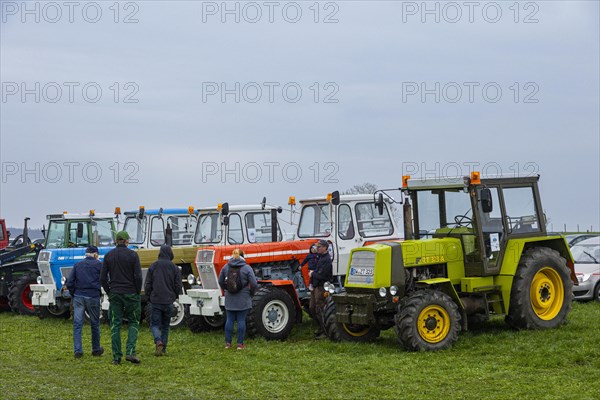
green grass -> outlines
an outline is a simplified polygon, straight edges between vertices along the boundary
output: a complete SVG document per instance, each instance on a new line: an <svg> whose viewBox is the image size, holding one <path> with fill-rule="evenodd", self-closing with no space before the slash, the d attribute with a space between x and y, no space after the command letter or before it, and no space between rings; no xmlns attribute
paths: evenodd
<svg viewBox="0 0 600 400"><path fill-rule="evenodd" d="M372 344L336 343L312 340L313 322L308 322L296 327L287 342L270 342L260 339L247 339L247 351L225 350L223 333L192 334L188 329L171 331L168 357L153 356L154 345L146 325L138 338L138 355L143 362L139 365L124 364L117 366L110 365L110 334L107 326L102 326L102 343L108 353L99 358L91 358L89 326L84 326L84 358L74 361L72 351L72 323L68 321L19 316L0 312L0 399L20 398L123 398L278 399L386 399L390 398L419 399L433 398L460 399L598 399L600 395L600 303L576 303L568 324L558 329L543 331L512 331L498 318L479 328L462 334L452 349L439 352L408 353L397 347L393 330L383 332L381 338Z"/></svg>

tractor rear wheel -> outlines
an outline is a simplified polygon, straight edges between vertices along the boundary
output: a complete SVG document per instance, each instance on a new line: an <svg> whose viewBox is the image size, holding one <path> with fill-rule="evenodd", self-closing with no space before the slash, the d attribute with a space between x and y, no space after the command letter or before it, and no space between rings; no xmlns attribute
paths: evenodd
<svg viewBox="0 0 600 400"><path fill-rule="evenodd" d="M253 297L253 305L247 317L247 331L250 336L258 335L262 336L268 340L285 340L289 335L296 320L296 309L292 299L289 294L282 290L272 287L262 287L258 289Z"/></svg>
<svg viewBox="0 0 600 400"><path fill-rule="evenodd" d="M428 351L434 351L449 348L458 338L461 317L457 306L449 295L437 290L426 289L414 292L403 300L395 317L395 330L400 344L408 350L413 351L423 350Z"/></svg>
<svg viewBox="0 0 600 400"><path fill-rule="evenodd" d="M170 325L170 329L176 329L180 327L185 325L187 321L187 316L186 309L190 306L185 306L177 301L175 301L172 306L171 318ZM149 326L151 326L152 316L152 304L148 302L145 307L145 318Z"/></svg>
<svg viewBox="0 0 600 400"><path fill-rule="evenodd" d="M32 294L29 285L37 283L37 274L33 273L28 273L13 281L8 294L9 304L13 312L26 315L35 315L35 310L32 301Z"/></svg>
<svg viewBox="0 0 600 400"><path fill-rule="evenodd" d="M380 334L380 329L373 326L365 325L339 323L336 319L336 307L334 302L331 297L328 297L323 312L323 320L325 327L325 331L330 340L337 341L368 342L374 341Z"/></svg>
<svg viewBox="0 0 600 400"><path fill-rule="evenodd" d="M193 333L197 333L210 331L222 329L224 327L226 319L226 314L211 316L213 317L198 315L191 315L189 312L189 307L186 307L186 312L187 324L190 329Z"/></svg>
<svg viewBox="0 0 600 400"><path fill-rule="evenodd" d="M573 283L570 278L570 272L566 265L566 260L555 250L543 247L538 247L527 250L522 256L513 280L509 310L506 321L511 327L518 329L541 329L554 328L564 323L571 308Z"/></svg>

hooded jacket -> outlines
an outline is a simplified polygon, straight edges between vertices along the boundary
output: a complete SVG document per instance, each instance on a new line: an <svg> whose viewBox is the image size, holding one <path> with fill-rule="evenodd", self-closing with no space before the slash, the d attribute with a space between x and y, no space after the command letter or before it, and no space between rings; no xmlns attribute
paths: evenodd
<svg viewBox="0 0 600 400"><path fill-rule="evenodd" d="M142 275L140 262L138 254L134 251L130 249L124 244L118 244L116 247L105 255L100 279L102 286L107 294L113 293L120 294L140 294L142 287Z"/></svg>
<svg viewBox="0 0 600 400"><path fill-rule="evenodd" d="M177 298L182 291L182 279L179 267L172 262L173 254L171 247L167 245L162 245L159 252L158 260L151 265L147 273L144 287L146 296L149 298L150 303L157 304L172 304Z"/></svg>
<svg viewBox="0 0 600 400"><path fill-rule="evenodd" d="M328 252L325 253L319 255L317 265L311 276L311 281L314 286L317 287L323 286L325 282L333 282L332 267L332 261L330 256Z"/></svg>
<svg viewBox="0 0 600 400"><path fill-rule="evenodd" d="M225 309L231 311L242 311L252 308L252 296L257 287L257 280L251 267L247 265L244 259L241 257L236 259L232 258L222 269L219 276L219 285L225 292ZM243 289L236 293L229 293L226 289L225 281L230 267L234 267L240 268L240 275Z"/></svg>

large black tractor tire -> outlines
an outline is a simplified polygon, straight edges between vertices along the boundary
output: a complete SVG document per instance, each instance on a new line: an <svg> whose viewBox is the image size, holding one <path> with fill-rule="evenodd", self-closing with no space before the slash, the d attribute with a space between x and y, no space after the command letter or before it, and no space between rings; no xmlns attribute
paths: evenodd
<svg viewBox="0 0 600 400"><path fill-rule="evenodd" d="M285 340L289 335L296 321L296 309L293 301L289 294L282 290L274 287L262 287L258 289L253 297L253 305L247 317L247 331L250 336L262 336L268 340Z"/></svg>
<svg viewBox="0 0 600 400"><path fill-rule="evenodd" d="M594 290L594 300L598 302L600 302L600 282L598 282Z"/></svg>
<svg viewBox="0 0 600 400"><path fill-rule="evenodd" d="M29 273L20 277L13 282L9 290L8 296L10 308L14 312L25 315L35 315L35 310L32 301L32 294L29 285L37 283L37 274L33 273Z"/></svg>
<svg viewBox="0 0 600 400"><path fill-rule="evenodd" d="M36 313L40 319L51 317L56 318L65 319L69 319L72 315L72 309L71 305L67 303L68 304L60 305L41 306L35 308Z"/></svg>
<svg viewBox="0 0 600 400"><path fill-rule="evenodd" d="M505 319L510 326L516 329L545 329L557 327L565 323L572 306L572 293L573 283L570 278L570 272L566 265L566 260L555 250L543 247L537 247L527 250L522 256L513 280L508 314Z"/></svg>
<svg viewBox="0 0 600 400"><path fill-rule="evenodd" d="M171 316L170 329L176 329L187 324L187 319L189 312L186 312L189 306L184 306L176 300L173 304ZM149 326L151 325L152 317L152 304L148 302L145 307L145 318Z"/></svg>
<svg viewBox="0 0 600 400"><path fill-rule="evenodd" d="M4 296L0 296L0 312L5 311L11 311L11 309L9 304L8 297Z"/></svg>
<svg viewBox="0 0 600 400"><path fill-rule="evenodd" d="M426 289L417 291L405 298L399 306L398 312L395 317L395 329L399 343L406 349L410 351L435 351L449 348L458 338L461 317L457 306L449 295L437 290Z"/></svg>
<svg viewBox="0 0 600 400"><path fill-rule="evenodd" d="M334 302L331 297L328 297L323 312L323 319L325 327L325 331L330 340L337 341L366 342L374 341L380 334L380 329L374 326L354 324L339 323L336 319L336 307Z"/></svg>
<svg viewBox="0 0 600 400"><path fill-rule="evenodd" d="M208 332L208 331L219 330L223 328L225 324L226 318L226 314L212 316L212 317L197 315L189 315L189 307L186 307L187 323L188 326L193 333Z"/></svg>

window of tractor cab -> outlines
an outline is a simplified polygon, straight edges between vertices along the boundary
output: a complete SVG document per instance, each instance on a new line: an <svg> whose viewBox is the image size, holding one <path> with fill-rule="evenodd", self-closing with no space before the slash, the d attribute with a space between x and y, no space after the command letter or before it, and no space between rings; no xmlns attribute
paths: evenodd
<svg viewBox="0 0 600 400"><path fill-rule="evenodd" d="M331 225L329 218L330 213L329 204L322 204L308 205L302 208L302 209L298 231L298 236L301 238L316 237L325 237L330 235Z"/></svg>
<svg viewBox="0 0 600 400"><path fill-rule="evenodd" d="M172 230L172 241L173 245L191 245L192 243L196 225L196 217L193 215L189 215L187 216L170 216L167 218L167 222L170 226Z"/></svg>
<svg viewBox="0 0 600 400"><path fill-rule="evenodd" d="M65 241L67 221L50 221L47 234L46 245L47 249L57 248L61 248L65 246Z"/></svg>
<svg viewBox="0 0 600 400"><path fill-rule="evenodd" d="M417 200L419 231L420 238L430 237L437 231L442 231L455 230L460 227L467 228L472 228L472 212L469 194L461 190L423 190L417 192Z"/></svg>
<svg viewBox="0 0 600 400"><path fill-rule="evenodd" d="M5 240L4 232L3 228L2 230L0 226L0 241Z"/></svg>
<svg viewBox="0 0 600 400"><path fill-rule="evenodd" d="M85 247L89 246L89 234L88 225L87 221L78 221L80 222L71 221L69 224L69 238L68 247ZM79 230L80 235L77 234Z"/></svg>
<svg viewBox="0 0 600 400"><path fill-rule="evenodd" d="M94 244L97 238L97 246L109 246L114 245L114 229L113 224L111 220L93 220L92 223L92 232Z"/></svg>
<svg viewBox="0 0 600 400"><path fill-rule="evenodd" d="M156 216L152 218L151 227L150 243L154 246L160 246L165 244L165 221L160 217Z"/></svg>
<svg viewBox="0 0 600 400"><path fill-rule="evenodd" d="M502 190L507 219L509 227L509 233L520 234L532 233L541 231L541 227L538 218L538 213L536 208L534 192L532 187L514 187L510 188L504 187Z"/></svg>
<svg viewBox="0 0 600 400"><path fill-rule="evenodd" d="M349 205L345 204L341 204L338 208L338 234L341 239L346 240L354 238L355 234L353 221L351 209Z"/></svg>
<svg viewBox="0 0 600 400"><path fill-rule="evenodd" d="M231 244L242 244L244 240L242 224L241 218L239 214L229 214L228 238L228 242Z"/></svg>
<svg viewBox="0 0 600 400"><path fill-rule="evenodd" d="M392 222L386 205L384 203L383 214L380 215L375 203L370 203L360 203L355 205L356 218L359 235L362 237L366 237L387 236L392 234L394 230Z"/></svg>
<svg viewBox="0 0 600 400"><path fill-rule="evenodd" d="M124 230L128 233L130 238L129 241L130 244L144 244L145 238L147 227L147 219L143 218L139 219L134 216L131 216L126 218L124 225Z"/></svg>
<svg viewBox="0 0 600 400"><path fill-rule="evenodd" d="M246 231L249 243L259 243L272 242L271 225L271 215L270 210L266 212L260 212L248 213L245 215ZM282 241L282 234L278 225L277 227L277 241Z"/></svg>
<svg viewBox="0 0 600 400"><path fill-rule="evenodd" d="M222 227L220 217L220 213L213 213L201 214L199 217L195 235L194 242L198 244L210 244L219 243L222 238Z"/></svg>

